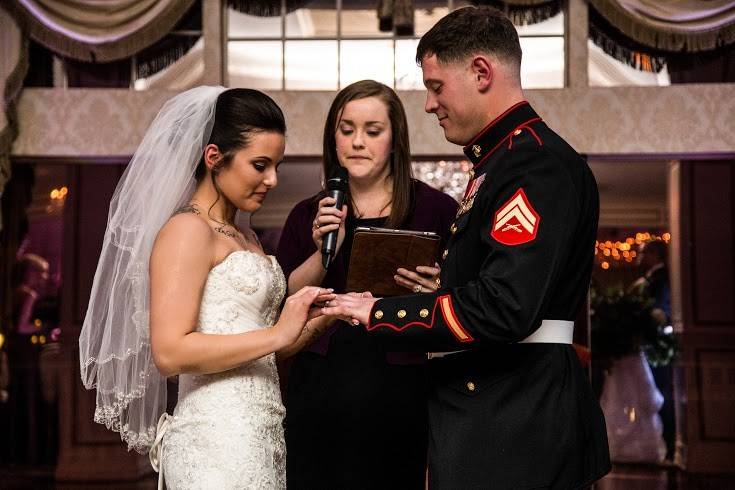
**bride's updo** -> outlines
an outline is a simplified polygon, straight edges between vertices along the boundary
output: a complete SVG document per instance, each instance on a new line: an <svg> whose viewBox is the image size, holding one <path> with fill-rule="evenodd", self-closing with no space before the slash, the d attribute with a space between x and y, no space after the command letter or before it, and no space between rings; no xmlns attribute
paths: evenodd
<svg viewBox="0 0 735 490"><path fill-rule="evenodd" d="M286 129L284 117L281 110L272 98L257 90L242 88L234 88L222 92L217 98L214 121L210 138L207 144L215 144L224 157L213 170L212 177L220 170L228 166L237 151L248 146L250 142L250 135L259 132L276 132L285 135ZM195 171L195 177L198 183L206 176L206 167L203 155Z"/></svg>

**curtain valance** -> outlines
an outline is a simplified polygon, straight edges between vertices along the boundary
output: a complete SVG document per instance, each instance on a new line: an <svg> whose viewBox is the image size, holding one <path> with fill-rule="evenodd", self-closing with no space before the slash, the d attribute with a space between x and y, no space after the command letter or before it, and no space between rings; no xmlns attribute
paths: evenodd
<svg viewBox="0 0 735 490"><path fill-rule="evenodd" d="M538 23L546 20L558 14L562 8L562 0L472 0L473 5L489 5L497 8L505 13L516 26L528 25Z"/></svg>
<svg viewBox="0 0 735 490"><path fill-rule="evenodd" d="M624 63L644 71L659 72L668 62L686 60L690 62L712 53L735 41L735 3L730 0L588 0L590 5L589 18L589 38L606 53Z"/></svg>
<svg viewBox="0 0 735 490"><path fill-rule="evenodd" d="M731 0L588 0L593 9L616 29L633 41L654 50L669 52L691 52L710 51L735 42L735 3Z"/></svg>
<svg viewBox="0 0 735 490"><path fill-rule="evenodd" d="M61 0L12 0L7 4L23 29L35 40L59 55L87 62L107 62L129 57L161 39L174 27L193 4L195 0L76 0L72 2Z"/></svg>

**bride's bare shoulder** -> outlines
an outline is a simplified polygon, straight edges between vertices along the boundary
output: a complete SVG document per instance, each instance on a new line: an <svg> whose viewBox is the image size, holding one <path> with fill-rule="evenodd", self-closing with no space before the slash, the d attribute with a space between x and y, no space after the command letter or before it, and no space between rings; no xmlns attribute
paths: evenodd
<svg viewBox="0 0 735 490"><path fill-rule="evenodd" d="M212 260L214 239L214 233L210 226L198 214L191 212L177 212L164 224L159 232L154 245L154 256L159 254L166 255L172 253L205 257L208 263Z"/></svg>

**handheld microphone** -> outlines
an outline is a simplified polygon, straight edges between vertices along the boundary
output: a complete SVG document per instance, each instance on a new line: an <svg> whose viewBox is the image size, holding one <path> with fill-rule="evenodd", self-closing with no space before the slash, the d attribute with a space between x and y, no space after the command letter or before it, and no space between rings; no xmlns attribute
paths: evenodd
<svg viewBox="0 0 735 490"><path fill-rule="evenodd" d="M327 196L336 200L334 207L341 210L345 200L345 195L348 188L348 172L343 166L337 166L326 183ZM322 264L325 270L327 270L336 252L337 241L339 230L334 230L326 234L323 238L321 250L322 256Z"/></svg>

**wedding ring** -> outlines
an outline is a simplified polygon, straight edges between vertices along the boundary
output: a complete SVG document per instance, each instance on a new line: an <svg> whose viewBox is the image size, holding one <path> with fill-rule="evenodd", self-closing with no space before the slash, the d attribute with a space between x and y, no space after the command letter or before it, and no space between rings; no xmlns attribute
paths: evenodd
<svg viewBox="0 0 735 490"><path fill-rule="evenodd" d="M422 286L418 284L415 287L414 285L413 292L416 293L421 293L422 289Z"/></svg>

